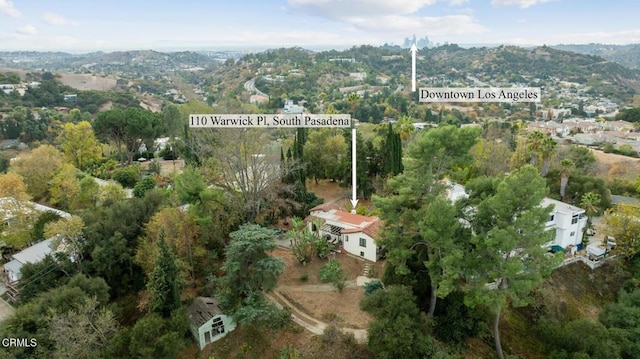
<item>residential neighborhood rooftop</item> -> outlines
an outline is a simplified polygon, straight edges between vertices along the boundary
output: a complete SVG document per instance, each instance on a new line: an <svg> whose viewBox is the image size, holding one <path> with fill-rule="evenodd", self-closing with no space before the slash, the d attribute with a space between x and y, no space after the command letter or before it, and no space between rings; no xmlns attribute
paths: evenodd
<svg viewBox="0 0 640 359"><path fill-rule="evenodd" d="M10 197L0 197L0 215L5 221L11 219L13 216L12 212L16 207L17 205L23 208L31 206L35 210L41 212L45 212L49 211L57 214L63 218L67 218L71 216L69 213L50 207L33 202L29 201L20 201L14 198Z"/></svg>

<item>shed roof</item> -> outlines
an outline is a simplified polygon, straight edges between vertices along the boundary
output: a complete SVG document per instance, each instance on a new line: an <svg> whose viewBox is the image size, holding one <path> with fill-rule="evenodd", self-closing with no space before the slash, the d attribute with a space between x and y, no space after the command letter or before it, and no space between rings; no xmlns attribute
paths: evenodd
<svg viewBox="0 0 640 359"><path fill-rule="evenodd" d="M199 328L212 318L218 315L223 314L216 299L209 297L196 297L193 302L188 309L188 316L190 321L195 327Z"/></svg>

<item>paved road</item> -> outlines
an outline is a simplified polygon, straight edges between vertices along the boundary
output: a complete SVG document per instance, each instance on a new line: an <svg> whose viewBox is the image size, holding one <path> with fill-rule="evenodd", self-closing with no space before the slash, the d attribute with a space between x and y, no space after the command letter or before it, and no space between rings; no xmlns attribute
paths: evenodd
<svg viewBox="0 0 640 359"><path fill-rule="evenodd" d="M250 80L249 80L244 83L244 87L247 91L252 93L254 92L258 95L264 96L268 97L268 95L262 92L258 89L255 86L255 78Z"/></svg>

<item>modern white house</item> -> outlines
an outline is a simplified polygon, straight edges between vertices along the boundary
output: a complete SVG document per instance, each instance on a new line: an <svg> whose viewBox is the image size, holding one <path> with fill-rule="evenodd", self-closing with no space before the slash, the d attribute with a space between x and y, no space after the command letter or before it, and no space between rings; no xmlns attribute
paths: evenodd
<svg viewBox="0 0 640 359"><path fill-rule="evenodd" d="M584 209L553 199L546 197L542 201L541 206L546 207L551 205L553 208L546 224L546 230L555 230L555 236L553 240L546 245L549 247L554 246L558 246L564 249L571 246L581 247L583 236L587 223L587 217ZM453 202L468 196L465 191L464 186L455 183L447 182L448 188L446 191L447 197Z"/></svg>
<svg viewBox="0 0 640 359"><path fill-rule="evenodd" d="M236 323L232 318L222 313L218 303L214 298L206 297L196 297L187 310L190 323L190 329L201 351L207 345L220 339L236 328Z"/></svg>
<svg viewBox="0 0 640 359"><path fill-rule="evenodd" d="M317 233L331 242L339 244L347 252L353 255L358 256L373 262L376 262L384 256L384 248L377 245L378 231L381 225L381 220L377 217L371 217L355 214L340 210L330 205L321 205L311 209L308 224L310 230ZM318 220L322 223L320 228L315 228L314 220Z"/></svg>
<svg viewBox="0 0 640 359"><path fill-rule="evenodd" d="M584 209L553 199L545 197L542 202L542 206L553 206L550 216L546 225L548 230L555 229L555 239L548 246L554 245L562 247L564 249L572 245L578 247L582 245L583 234L587 224L587 217Z"/></svg>

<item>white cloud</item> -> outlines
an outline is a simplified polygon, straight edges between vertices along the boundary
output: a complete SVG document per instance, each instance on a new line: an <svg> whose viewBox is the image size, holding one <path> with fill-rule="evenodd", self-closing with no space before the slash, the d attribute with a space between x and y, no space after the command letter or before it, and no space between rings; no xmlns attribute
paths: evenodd
<svg viewBox="0 0 640 359"><path fill-rule="evenodd" d="M36 29L33 25L27 24L16 29L16 32L19 34L32 36L37 34L37 30Z"/></svg>
<svg viewBox="0 0 640 359"><path fill-rule="evenodd" d="M468 2L468 0L449 0L449 5L454 6L459 6L464 4Z"/></svg>
<svg viewBox="0 0 640 359"><path fill-rule="evenodd" d="M372 17L353 17L347 20L355 27L360 30L371 32L375 32L399 36L406 35L407 31L420 32L428 32L430 36L441 36L452 35L473 34L486 31L484 27L476 22L473 17L466 15L452 15L440 17L425 17L394 15Z"/></svg>
<svg viewBox="0 0 640 359"><path fill-rule="evenodd" d="M467 13L438 17L418 16L414 14L423 7L435 4L438 0L399 0L393 1L383 0L288 0L288 4L292 10L337 21L344 22L352 32L361 31L379 34L384 34L386 38L404 36L408 33L428 32L430 36L470 34L487 31L484 27L478 23L474 17ZM463 5L467 0L439 0L452 5Z"/></svg>
<svg viewBox="0 0 640 359"><path fill-rule="evenodd" d="M527 8L538 4L541 4L549 2L554 0L492 0L490 5L497 6L515 6L523 8Z"/></svg>
<svg viewBox="0 0 640 359"><path fill-rule="evenodd" d="M4 14L8 16L16 18L21 16L22 15L20 11L15 8L11 0L0 0L0 13Z"/></svg>
<svg viewBox="0 0 640 359"><path fill-rule="evenodd" d="M337 20L341 20L353 16L365 16L395 14L412 14L426 6L435 4L439 0L397 0L393 1L385 0L351 0L347 1L343 0L287 0L291 9L308 14Z"/></svg>
<svg viewBox="0 0 640 359"><path fill-rule="evenodd" d="M68 25L72 23L69 20L62 16L54 13L49 12L42 14L42 20L48 24L53 25Z"/></svg>

